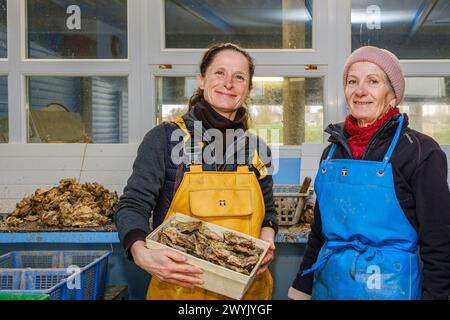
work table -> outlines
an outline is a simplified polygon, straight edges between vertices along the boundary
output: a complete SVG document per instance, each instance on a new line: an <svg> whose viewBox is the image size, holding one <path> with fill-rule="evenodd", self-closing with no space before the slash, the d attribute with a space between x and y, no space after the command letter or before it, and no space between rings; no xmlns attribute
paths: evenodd
<svg viewBox="0 0 450 320"><path fill-rule="evenodd" d="M36 232L10 232L4 231L0 233L0 243L87 243L120 243L117 231L101 232L80 232L76 231ZM275 242L278 243L306 243L307 237L310 230L306 227L297 225L295 226L280 226Z"/></svg>

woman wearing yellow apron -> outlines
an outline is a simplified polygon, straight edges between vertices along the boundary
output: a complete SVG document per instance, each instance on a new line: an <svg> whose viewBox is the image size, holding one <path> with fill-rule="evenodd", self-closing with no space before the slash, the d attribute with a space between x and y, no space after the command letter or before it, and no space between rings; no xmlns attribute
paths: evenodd
<svg viewBox="0 0 450 320"><path fill-rule="evenodd" d="M226 299L225 296L200 288L202 269L186 263L186 256L169 250L150 250L145 247L145 237L150 231L149 220L151 211L153 229L174 213L178 212L188 215L265 240L271 245L257 272L257 276L243 298L255 300L272 299L272 280L268 267L274 255L274 238L278 228L273 201L270 150L261 139L246 132L248 128L248 114L244 106L251 90L254 67L252 59L246 51L231 43L211 46L203 56L198 77L199 87L189 102L189 112L172 122L159 125L148 132L140 146L133 167L133 172L121 197L115 219L120 239L129 258L153 276L147 292L147 299L179 300L184 299Z"/></svg>

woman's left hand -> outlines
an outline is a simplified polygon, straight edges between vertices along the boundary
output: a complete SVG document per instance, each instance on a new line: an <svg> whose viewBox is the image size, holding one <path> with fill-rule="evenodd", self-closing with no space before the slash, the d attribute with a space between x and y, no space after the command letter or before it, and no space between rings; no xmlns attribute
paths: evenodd
<svg viewBox="0 0 450 320"><path fill-rule="evenodd" d="M273 228L269 227L262 227L260 235L260 239L270 243L270 244L269 248L258 269L256 273L256 277L260 275L267 270L270 263L273 259L274 258L275 244L274 245L275 232Z"/></svg>

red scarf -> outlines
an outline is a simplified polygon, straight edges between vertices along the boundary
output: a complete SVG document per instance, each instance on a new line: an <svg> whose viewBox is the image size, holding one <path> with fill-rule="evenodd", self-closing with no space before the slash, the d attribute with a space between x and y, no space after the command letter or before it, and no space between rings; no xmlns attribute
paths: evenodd
<svg viewBox="0 0 450 320"><path fill-rule="evenodd" d="M348 135L347 142L352 152L354 159L362 159L364 152L369 141L372 137L388 119L395 115L400 113L399 108L392 108L381 118L372 124L366 127L359 127L356 119L352 115L348 115L345 120L345 124L344 128Z"/></svg>

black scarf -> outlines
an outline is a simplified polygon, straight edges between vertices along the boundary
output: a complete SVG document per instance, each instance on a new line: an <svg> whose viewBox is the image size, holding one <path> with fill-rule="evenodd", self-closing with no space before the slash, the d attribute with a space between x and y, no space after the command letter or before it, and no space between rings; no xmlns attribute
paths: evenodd
<svg viewBox="0 0 450 320"><path fill-rule="evenodd" d="M211 129L217 129L222 132L222 139L223 139L220 143L222 144L224 153L228 146L235 141L231 137L227 139L227 135L226 130L229 129L236 130L241 129L245 131L249 128L246 127L247 113L246 108L242 107L237 110L236 115L234 120L231 120L221 115L214 110L209 103L204 100L201 100L194 105L193 110L195 117L202 122L202 125L206 130Z"/></svg>
<svg viewBox="0 0 450 320"><path fill-rule="evenodd" d="M220 130L224 135L227 129L241 129L246 130L246 109L243 107L241 107L237 110L236 115L234 120L231 120L221 115L214 110L209 103L204 100L201 100L194 105L193 109L195 117L202 122L203 127L206 129L212 129L212 128Z"/></svg>

